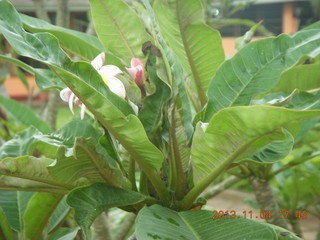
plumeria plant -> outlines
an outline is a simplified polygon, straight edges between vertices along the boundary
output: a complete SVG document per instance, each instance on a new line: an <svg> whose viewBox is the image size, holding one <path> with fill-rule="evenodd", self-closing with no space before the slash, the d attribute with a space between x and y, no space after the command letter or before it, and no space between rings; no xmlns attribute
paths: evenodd
<svg viewBox="0 0 320 240"><path fill-rule="evenodd" d="M97 217L108 209L116 207L136 215L134 235L138 240L165 239L241 240L246 239L270 240L275 239L301 239L287 229L274 225L231 215L212 220L212 211L200 210L205 203L200 196L213 181L226 172L241 173L251 163L262 165L271 164L280 158L271 158L267 161L261 161L261 152L272 151L276 154L290 154L278 146L291 145L307 130L316 126L319 115L319 77L320 23L316 23L291 36L285 34L252 42L243 47L236 55L226 61L219 32L205 25L205 15L201 0L156 0L151 3L147 0L135 4L135 8L120 0L89 0L97 37L51 25L43 21L18 13L7 0L0 0L0 31L18 54L46 64L49 69L31 69L40 89L59 88L62 101L68 102L71 112L74 106L81 106L81 115L54 132L46 126L31 121L28 128L0 147L0 188L4 190L1 196L2 215L8 218L6 226L4 221L1 234L12 240L12 229L25 239L73 239L80 227L84 239L90 239L95 231L91 226ZM72 215L79 227L68 229L59 227ZM4 199L12 199L20 208L15 209ZM16 221L7 217L13 212L18 213ZM77 55L82 61L73 61L70 55ZM310 77L311 70L317 77ZM105 234L104 239L111 238Z"/></svg>

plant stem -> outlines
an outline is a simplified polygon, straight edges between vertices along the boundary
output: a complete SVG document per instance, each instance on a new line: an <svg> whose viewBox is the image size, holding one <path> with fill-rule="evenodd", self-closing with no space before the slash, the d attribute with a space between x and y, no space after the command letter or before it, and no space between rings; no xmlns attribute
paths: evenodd
<svg viewBox="0 0 320 240"><path fill-rule="evenodd" d="M286 229L287 227L287 223L285 219L281 218L280 214L279 213L280 210L277 202L271 187L269 183L269 181L261 179L256 178L252 178L251 180L250 178L250 183L253 188L256 198L261 210L266 212L270 211L271 213L271 217L266 219L267 222L278 226Z"/></svg>
<svg viewBox="0 0 320 240"><path fill-rule="evenodd" d="M294 216L290 218L289 217L289 221L292 228L292 231L296 234L297 234L302 238L303 235L302 232L300 225L301 224L297 221L300 219L295 218L295 216Z"/></svg>
<svg viewBox="0 0 320 240"><path fill-rule="evenodd" d="M129 181L131 182L132 188L130 188L134 191L138 191L137 188L136 184L135 169L135 161L131 156L129 164L129 170L128 175Z"/></svg>
<svg viewBox="0 0 320 240"><path fill-rule="evenodd" d="M220 183L216 185L210 189L204 194L201 196L205 198L205 199L209 199L217 195L223 191L227 189L236 183L239 182L240 179L238 177L232 176L231 176Z"/></svg>
<svg viewBox="0 0 320 240"><path fill-rule="evenodd" d="M175 103L171 112L171 118L170 135L171 143L173 152L171 161L175 161L175 172L172 174L176 176L177 183L176 181L175 185L176 195L178 199L181 199L184 195L186 188L186 179L183 168L181 156L179 148L179 144L177 140L176 133L176 121L175 114L176 108Z"/></svg>
<svg viewBox="0 0 320 240"><path fill-rule="evenodd" d="M141 170L140 177L140 182L139 191L143 194L148 195L148 187L147 178L146 174L142 171Z"/></svg>
<svg viewBox="0 0 320 240"><path fill-rule="evenodd" d="M116 234L114 238L116 240L125 240L127 235L131 229L135 222L136 216L136 214L130 213L121 225L122 225L118 232Z"/></svg>

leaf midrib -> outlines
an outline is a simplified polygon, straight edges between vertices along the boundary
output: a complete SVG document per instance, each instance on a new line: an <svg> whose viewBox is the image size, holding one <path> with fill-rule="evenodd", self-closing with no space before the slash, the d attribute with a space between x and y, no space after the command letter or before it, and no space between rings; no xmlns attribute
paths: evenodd
<svg viewBox="0 0 320 240"><path fill-rule="evenodd" d="M106 5L103 1L104 0L99 0L100 3L103 7L118 32L124 43L128 49L131 55L131 57L135 57L135 56L134 52L127 39L124 35L117 22L111 13Z"/></svg>

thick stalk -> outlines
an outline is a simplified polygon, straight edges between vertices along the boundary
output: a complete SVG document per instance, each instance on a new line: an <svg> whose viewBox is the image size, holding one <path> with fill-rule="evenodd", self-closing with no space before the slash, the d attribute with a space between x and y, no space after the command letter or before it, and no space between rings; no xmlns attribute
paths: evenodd
<svg viewBox="0 0 320 240"><path fill-rule="evenodd" d="M131 159L130 157L129 166L128 178L131 183L131 189L134 191L138 191L137 188L136 184L135 169L135 161L132 157Z"/></svg>
<svg viewBox="0 0 320 240"><path fill-rule="evenodd" d="M206 199L208 199L212 198L225 190L229 188L236 183L240 181L240 179L238 177L232 176L223 181L217 185L208 190L205 194L201 195Z"/></svg>
<svg viewBox="0 0 320 240"><path fill-rule="evenodd" d="M318 229L318 230L316 238L316 240L320 240L320 223Z"/></svg>
<svg viewBox="0 0 320 240"><path fill-rule="evenodd" d="M251 180L250 178L250 183L253 188L255 195L261 211L269 212L270 210L271 214L271 217L266 219L267 222L281 227L287 229L287 223L285 219L281 218L279 212L280 210L273 192L271 187L268 181L256 178L252 178Z"/></svg>
<svg viewBox="0 0 320 240"><path fill-rule="evenodd" d="M171 161L175 161L175 170L172 174L176 176L177 181L175 185L175 189L177 198L180 199L183 197L186 189L186 179L183 168L181 156L179 148L179 144L177 140L176 133L176 121L175 114L176 108L175 103L171 112L171 120L170 135L173 153L171 154L172 156Z"/></svg>
<svg viewBox="0 0 320 240"><path fill-rule="evenodd" d="M295 218L295 216L293 216L293 217L289 219L290 224L292 228L292 231L296 234L297 234L302 238L303 235L300 224L299 219Z"/></svg>
<svg viewBox="0 0 320 240"><path fill-rule="evenodd" d="M114 238L116 240L125 240L126 238L126 237L133 226L136 218L136 215L132 213L130 213L125 220L121 225L121 227L117 233L116 234Z"/></svg>
<svg viewBox="0 0 320 240"><path fill-rule="evenodd" d="M103 212L97 217L93 223L94 232L93 239L94 240L112 240L108 225L108 218L107 211L106 211L104 212Z"/></svg>

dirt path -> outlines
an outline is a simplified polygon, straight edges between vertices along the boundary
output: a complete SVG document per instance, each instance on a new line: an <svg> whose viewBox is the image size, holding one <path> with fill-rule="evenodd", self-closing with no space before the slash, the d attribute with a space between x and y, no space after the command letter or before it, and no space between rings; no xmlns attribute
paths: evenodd
<svg viewBox="0 0 320 240"><path fill-rule="evenodd" d="M233 190L227 190L218 195L212 199L208 201L208 205L214 210L231 211L231 210L235 211L238 215L243 216L247 213L247 217L251 218L251 213L248 211L252 211L252 219L260 221L265 221L260 218L260 210L254 209L249 205L244 202L244 199L248 198L255 199L254 195L252 194L242 192ZM319 220L311 215L308 215L308 219L300 219L300 221L303 233L304 240L316 240L316 235L320 222Z"/></svg>

